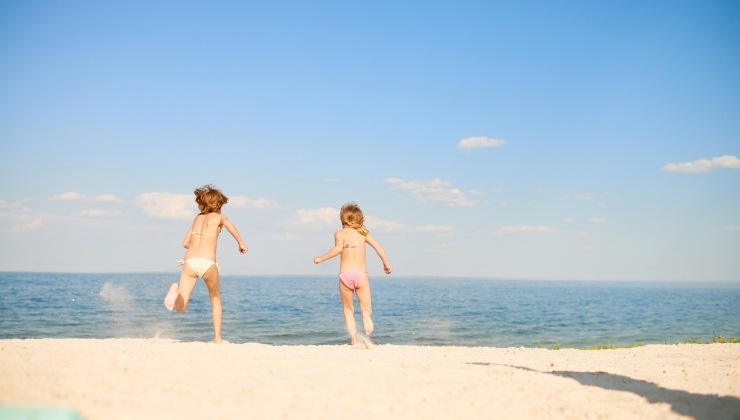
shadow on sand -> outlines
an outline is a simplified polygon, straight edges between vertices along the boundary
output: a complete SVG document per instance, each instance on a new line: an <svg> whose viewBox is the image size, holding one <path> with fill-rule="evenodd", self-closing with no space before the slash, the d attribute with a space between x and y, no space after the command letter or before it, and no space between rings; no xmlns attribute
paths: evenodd
<svg viewBox="0 0 740 420"><path fill-rule="evenodd" d="M677 390L660 387L654 383L625 376L603 372L585 372L563 371L544 372L520 366L506 365L501 365L529 371L553 375L573 379L587 386L593 386L616 391L630 392L643 397L651 403L665 403L670 405L671 409L678 414L688 416L702 420L728 419L733 420L740 420L740 398L707 394L696 394L681 390ZM489 363L470 363L476 365L489 365Z"/></svg>

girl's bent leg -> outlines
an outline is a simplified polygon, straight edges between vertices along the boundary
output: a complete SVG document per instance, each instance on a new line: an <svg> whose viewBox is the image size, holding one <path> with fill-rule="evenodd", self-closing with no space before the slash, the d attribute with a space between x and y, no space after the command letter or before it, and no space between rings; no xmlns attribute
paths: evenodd
<svg viewBox="0 0 740 420"><path fill-rule="evenodd" d="M170 288L164 299L164 305L167 310L172 311L174 307L176 300L179 295L178 288L178 283L173 283Z"/></svg>
<svg viewBox="0 0 740 420"><path fill-rule="evenodd" d="M197 276L189 267L183 266L177 291L177 296L174 302L174 308L179 314L186 310L193 290L197 282Z"/></svg>
<svg viewBox="0 0 740 420"><path fill-rule="evenodd" d="M209 297L212 307L212 317L214 328L214 343L222 343L221 332L222 308L219 289L220 285L218 272L218 268L214 265L203 276L204 281L208 289Z"/></svg>
<svg viewBox="0 0 740 420"><path fill-rule="evenodd" d="M366 273L365 278L356 289L356 291L360 307L365 333L369 336L374 331L374 325L371 318L372 314L372 303L370 285Z"/></svg>
<svg viewBox="0 0 740 420"><path fill-rule="evenodd" d="M353 291L350 289L339 280L339 290L345 321L346 328L350 338L350 345L356 345L356 323L354 318L353 295Z"/></svg>

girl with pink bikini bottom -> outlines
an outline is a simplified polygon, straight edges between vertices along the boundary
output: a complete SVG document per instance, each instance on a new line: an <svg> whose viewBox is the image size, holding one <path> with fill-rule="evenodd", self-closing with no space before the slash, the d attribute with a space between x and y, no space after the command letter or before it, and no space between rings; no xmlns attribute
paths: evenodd
<svg viewBox="0 0 740 420"><path fill-rule="evenodd" d="M368 244L376 251L384 266L384 273L389 274L393 271L382 247L370 234L364 226L364 216L360 208L354 203L348 203L340 209L340 219L343 228L334 233L335 246L322 256L314 257L314 263L319 264L340 254L339 289L347 331L350 337L350 343L355 346L357 329L354 317L353 295L356 294L359 302L365 333L370 336L374 328L371 317L372 313L371 295L366 263L366 249L364 245Z"/></svg>

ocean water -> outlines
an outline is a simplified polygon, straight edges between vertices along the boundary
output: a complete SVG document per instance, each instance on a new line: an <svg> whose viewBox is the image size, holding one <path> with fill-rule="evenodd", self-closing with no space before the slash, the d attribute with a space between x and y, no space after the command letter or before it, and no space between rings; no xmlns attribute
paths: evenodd
<svg viewBox="0 0 740 420"><path fill-rule="evenodd" d="M483 346L508 347L577 347L603 344L674 343L689 340L711 341L713 336L740 337L740 284L519 281L455 278L421 278L379 277L371 279L375 329L371 339L377 344ZM165 311L162 302L169 285L177 280L179 274L100 274L0 273L0 338L170 338L183 341L212 341L213 335L210 306L205 285L199 280L185 314ZM288 276L274 277L222 276L223 338L233 343L253 342L278 345L323 344L347 343L336 278ZM359 306L355 304L360 327Z"/></svg>

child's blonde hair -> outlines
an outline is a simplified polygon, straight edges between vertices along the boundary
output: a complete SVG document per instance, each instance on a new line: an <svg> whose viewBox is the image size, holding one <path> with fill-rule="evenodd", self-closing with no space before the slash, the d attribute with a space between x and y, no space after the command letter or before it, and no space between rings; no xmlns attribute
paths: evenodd
<svg viewBox="0 0 740 420"><path fill-rule="evenodd" d="M364 225L364 216L361 210L357 204L351 201L343 206L340 211L340 219L343 226L349 227L354 229L363 236L367 236L369 232Z"/></svg>
<svg viewBox="0 0 740 420"><path fill-rule="evenodd" d="M202 214L206 214L220 210L222 206L228 202L228 198L211 184L209 184L202 187L195 189L194 193L196 197L195 200Z"/></svg>

